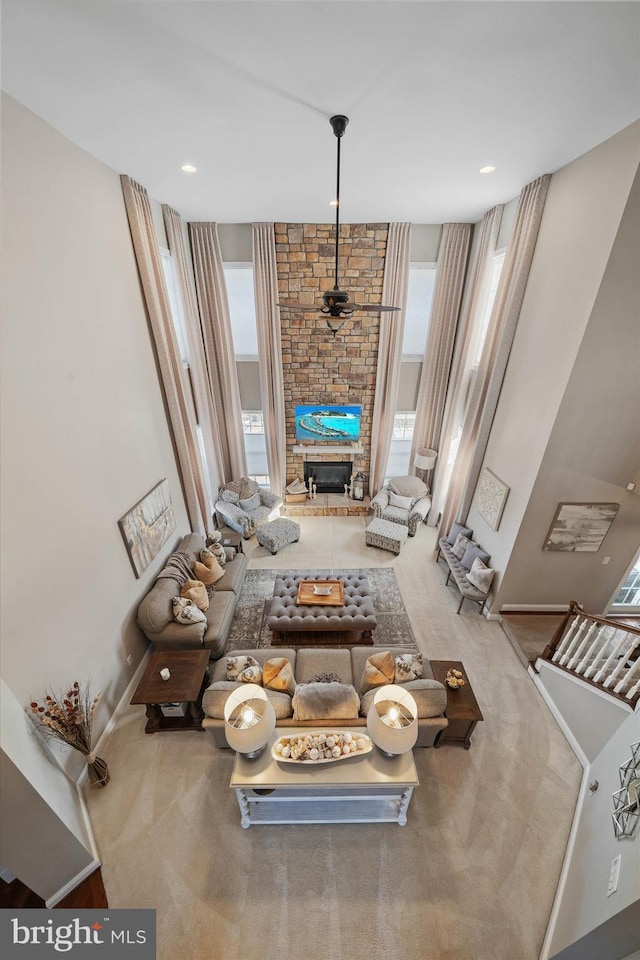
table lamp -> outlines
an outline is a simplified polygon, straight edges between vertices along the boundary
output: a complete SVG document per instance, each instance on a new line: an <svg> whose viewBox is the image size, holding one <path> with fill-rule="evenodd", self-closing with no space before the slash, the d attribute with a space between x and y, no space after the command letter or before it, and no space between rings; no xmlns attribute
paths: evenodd
<svg viewBox="0 0 640 960"><path fill-rule="evenodd" d="M249 758L255 758L261 754L275 729L276 718L274 708L268 699L264 688L256 684L248 683L236 688L227 699L224 710L226 740L231 748Z"/></svg>
<svg viewBox="0 0 640 960"><path fill-rule="evenodd" d="M377 689L367 715L367 727L369 735L378 748L389 757L410 751L416 743L418 733L417 710L416 701L409 691L398 685L388 684Z"/></svg>

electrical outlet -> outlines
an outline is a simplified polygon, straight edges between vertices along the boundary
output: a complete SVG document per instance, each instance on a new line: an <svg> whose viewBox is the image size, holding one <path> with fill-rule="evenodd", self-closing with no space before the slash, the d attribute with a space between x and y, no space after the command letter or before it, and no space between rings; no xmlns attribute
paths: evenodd
<svg viewBox="0 0 640 960"><path fill-rule="evenodd" d="M131 654L128 654L126 658L126 661L129 666L131 666L133 662L133 658Z"/></svg>
<svg viewBox="0 0 640 960"><path fill-rule="evenodd" d="M602 561L602 564L605 565L609 564L611 557L604 557Z"/></svg>
<svg viewBox="0 0 640 960"><path fill-rule="evenodd" d="M612 860L608 884L607 896L610 896L617 891L621 862L621 854L619 854Z"/></svg>

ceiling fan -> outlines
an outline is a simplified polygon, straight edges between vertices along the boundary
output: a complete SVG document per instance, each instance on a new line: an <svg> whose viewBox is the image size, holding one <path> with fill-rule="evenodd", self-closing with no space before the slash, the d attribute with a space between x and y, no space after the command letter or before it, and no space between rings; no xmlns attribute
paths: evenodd
<svg viewBox="0 0 640 960"><path fill-rule="evenodd" d="M317 308L310 307L295 301L283 301L277 305L282 308L293 309L306 313L316 309L323 315L327 316L327 325L334 335L354 312L358 310L365 312L378 313L385 311L398 311L400 307L388 306L376 304L362 304L350 301L348 292L339 289L338 268L339 242L340 236L340 144L349 120L345 115L335 115L330 118L330 123L337 140L337 182L335 203L336 209L334 287L323 294L323 304Z"/></svg>

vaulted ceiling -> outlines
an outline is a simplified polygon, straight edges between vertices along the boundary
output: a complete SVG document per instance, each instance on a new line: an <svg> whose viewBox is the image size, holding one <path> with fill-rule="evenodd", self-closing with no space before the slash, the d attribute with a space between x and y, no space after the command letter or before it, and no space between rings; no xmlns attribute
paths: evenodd
<svg viewBox="0 0 640 960"><path fill-rule="evenodd" d="M176 207L185 218L226 222L269 220L320 222L334 219L329 203L335 188L335 140L327 119L336 112L351 118L342 145L342 218L343 222L403 220L428 223L477 219L493 204L511 199L529 180L560 167L631 123L638 116L640 55L638 2L423 2L348 0L278 2L197 0L99 0L2 0L2 88L107 165L142 182L153 197ZM179 170L186 161L198 167L194 175ZM480 175L479 168L491 164L496 172Z"/></svg>

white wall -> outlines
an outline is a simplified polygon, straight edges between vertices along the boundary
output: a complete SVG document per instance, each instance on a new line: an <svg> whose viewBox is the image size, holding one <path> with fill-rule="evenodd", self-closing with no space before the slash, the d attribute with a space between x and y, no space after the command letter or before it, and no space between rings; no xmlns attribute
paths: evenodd
<svg viewBox="0 0 640 960"><path fill-rule="evenodd" d="M154 360L118 175L90 157L13 99L2 96L2 570L2 678L22 708L50 687L57 689L77 679L104 693L95 719L95 739L99 736L149 645L134 621L137 605L188 523ZM168 478L178 525L176 534L140 579L135 577L116 521L163 477ZM51 776L37 786L46 802L55 810L61 781ZM72 752L66 765L74 780L83 766L81 756ZM2 731L2 748L12 753ZM11 830L11 821L3 821L3 830Z"/></svg>
<svg viewBox="0 0 640 960"><path fill-rule="evenodd" d="M491 530L473 506L467 520L478 540L492 556L492 563L499 572L505 571L545 453L546 446L592 312L638 166L638 134L640 124L635 124L555 173L551 181L530 274L503 386L486 452L484 463L511 488L498 532ZM498 609L503 601L499 577L491 608Z"/></svg>
<svg viewBox="0 0 640 960"><path fill-rule="evenodd" d="M599 787L593 795L585 794L581 799L574 831L572 855L561 894L549 947L548 955L553 956L598 928L614 917L630 909L640 900L640 831L634 839L616 840L612 823L612 793L620 788L619 767L631 757L631 744L640 738L640 717L633 713L619 728L591 764L588 781L598 781ZM637 944L627 942L622 953L615 951L616 922L608 927L608 949L593 953L588 952L588 939L572 957L578 958L597 957L603 960L622 955ZM619 853L622 858L617 892L607 898L608 881L611 862ZM622 921L619 925L621 936L624 932Z"/></svg>

